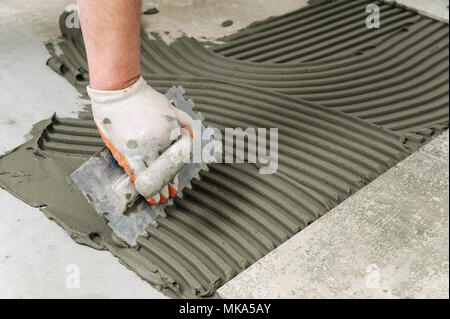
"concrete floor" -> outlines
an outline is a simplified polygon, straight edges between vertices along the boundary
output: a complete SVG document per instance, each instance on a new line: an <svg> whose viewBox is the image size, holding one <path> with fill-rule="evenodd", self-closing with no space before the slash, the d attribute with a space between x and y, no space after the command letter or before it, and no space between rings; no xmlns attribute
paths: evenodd
<svg viewBox="0 0 450 319"><path fill-rule="evenodd" d="M124 267L109 252L100 252L74 243L62 229L37 210L26 205L5 191L0 190L0 289L0 298L162 298L161 294ZM55 111L61 116L74 116L83 103L75 89L45 65L48 55L42 42L59 36L58 17L66 6L75 2L66 0L0 0L0 35L2 42L0 49L0 102L3 112L0 122L0 155L25 141L33 124L48 117ZM155 6L159 8L160 14L144 17L143 21L146 31L161 32L168 41L183 33L207 40L211 40L234 32L252 22L296 9L306 4L307 0L233 0L218 2L202 0L144 0L143 10ZM433 15L448 19L448 0L436 0L431 7L429 1L403 0L399 2L430 10ZM221 26L222 22L230 19L235 23L226 29ZM78 271L80 280L79 288L73 288L74 279ZM25 72L31 72L31 77L26 81Z"/></svg>

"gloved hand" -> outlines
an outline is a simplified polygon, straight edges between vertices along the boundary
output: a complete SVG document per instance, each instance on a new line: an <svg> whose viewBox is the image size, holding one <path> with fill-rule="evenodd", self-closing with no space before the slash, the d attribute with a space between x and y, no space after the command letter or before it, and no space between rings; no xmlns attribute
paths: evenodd
<svg viewBox="0 0 450 319"><path fill-rule="evenodd" d="M136 83L125 89L114 91L105 91L95 90L88 87L88 93L91 99L94 119L104 142L110 150L120 166L124 168L133 181L175 141L183 131L188 134L192 134L192 118L186 113L174 107L165 95L161 94L148 85L141 76ZM159 194L151 198L146 198L151 205L165 202L171 197L176 196L179 190L178 175L174 180L162 189Z"/></svg>

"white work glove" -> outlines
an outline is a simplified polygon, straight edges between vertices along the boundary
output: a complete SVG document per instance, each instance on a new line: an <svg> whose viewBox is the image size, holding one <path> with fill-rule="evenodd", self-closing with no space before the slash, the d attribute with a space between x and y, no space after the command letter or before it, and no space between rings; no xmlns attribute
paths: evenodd
<svg viewBox="0 0 450 319"><path fill-rule="evenodd" d="M104 91L87 88L92 104L93 116L102 138L118 163L123 167L134 182L144 170L162 154L179 136L183 132L192 136L192 119L189 115L173 106L165 95L158 92L148 85L141 76L136 83L125 89L114 91ZM171 197L176 196L179 190L178 175L173 181L161 189L160 193L151 198L145 198L151 205L166 202Z"/></svg>

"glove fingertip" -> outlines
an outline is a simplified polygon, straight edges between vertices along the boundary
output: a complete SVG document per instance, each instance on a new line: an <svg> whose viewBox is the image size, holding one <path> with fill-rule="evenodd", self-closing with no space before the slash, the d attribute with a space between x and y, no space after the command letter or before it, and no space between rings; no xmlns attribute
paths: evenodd
<svg viewBox="0 0 450 319"><path fill-rule="evenodd" d="M161 199L159 194L155 195L154 197L150 198L146 198L146 200L149 204L154 205L156 205L160 203L160 199Z"/></svg>
<svg viewBox="0 0 450 319"><path fill-rule="evenodd" d="M175 185L177 186L175 187L171 185L169 185L169 193L170 197L174 197L177 196L177 195L179 191L179 185Z"/></svg>

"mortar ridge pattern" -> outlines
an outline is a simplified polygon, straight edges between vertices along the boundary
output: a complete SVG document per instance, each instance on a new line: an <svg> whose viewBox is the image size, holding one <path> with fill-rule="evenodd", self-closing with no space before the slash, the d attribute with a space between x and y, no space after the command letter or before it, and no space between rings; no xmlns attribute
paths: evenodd
<svg viewBox="0 0 450 319"><path fill-rule="evenodd" d="M366 0L315 1L308 7L254 24L222 40L224 44L208 48L194 39L182 37L169 46L159 39L153 40L142 34L142 66L144 78L163 94L174 85L182 85L186 91L185 98L194 100L194 112L203 114L205 126L215 127L223 131L225 127L279 127L279 169L275 175L260 175L257 167L251 164L210 164L165 212L166 217L158 217L156 225L147 227L147 235L138 238L138 247L130 248L120 242L75 187L68 182L68 176L103 145L89 110L80 113L78 119L53 118L34 130L39 143L29 142L0 159L0 185L33 206L41 207L44 213L64 227L77 242L108 250L127 266L155 287L173 297L216 297L217 288L383 173L448 126L448 24L432 20L393 3L377 2L384 11L383 29L366 31L364 23ZM83 93L89 78L81 30L65 28L63 13L60 22L63 39L58 45L62 51L53 49L54 43L47 45L52 56L46 63Z"/></svg>

